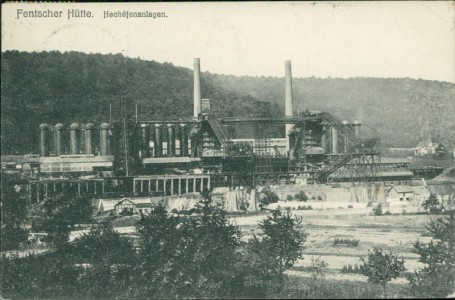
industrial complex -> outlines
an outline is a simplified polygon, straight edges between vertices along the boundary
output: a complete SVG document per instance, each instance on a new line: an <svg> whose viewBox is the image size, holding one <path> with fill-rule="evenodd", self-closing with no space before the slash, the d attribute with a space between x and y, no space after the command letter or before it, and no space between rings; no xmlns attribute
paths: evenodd
<svg viewBox="0 0 455 300"><path fill-rule="evenodd" d="M39 202L50 191L61 191L67 186L75 187L79 193L92 195L96 198L124 196L169 196L200 192L205 189L221 187L254 189L258 185L276 183L324 184L341 182L364 183L404 183L411 180L414 176L405 160L381 160L380 138L362 138L361 124L358 120L342 121L329 112L304 110L295 112L293 103L291 61L285 61L285 116L267 114L267 103L259 101L256 115L248 117L220 117L209 100L201 95L200 58L194 58L194 106L193 115L186 118L143 120L128 115L125 101L121 102L121 116L109 124L75 123L66 126L60 123L53 125L41 124L39 128L40 141L39 155L27 155L22 158L23 171L34 174L28 184L29 195L33 203ZM235 127L247 126L253 130L254 136L248 139L235 137ZM285 126L285 135L271 137L267 129L273 126Z"/></svg>

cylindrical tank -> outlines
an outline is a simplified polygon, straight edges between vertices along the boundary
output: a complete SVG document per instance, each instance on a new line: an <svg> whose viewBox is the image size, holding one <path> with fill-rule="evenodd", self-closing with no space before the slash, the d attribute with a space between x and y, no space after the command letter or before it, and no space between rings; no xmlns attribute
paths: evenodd
<svg viewBox="0 0 455 300"><path fill-rule="evenodd" d="M80 127L78 123L74 123L70 125L70 154L78 154L79 152L79 139L78 141L79 129Z"/></svg>
<svg viewBox="0 0 455 300"><path fill-rule="evenodd" d="M173 124L169 123L168 125L167 123L167 128L168 132L167 136L167 140L168 156L170 157L174 157L175 155L176 150L175 143L175 127Z"/></svg>
<svg viewBox="0 0 455 300"><path fill-rule="evenodd" d="M110 126L108 123L102 123L100 126L100 156L107 156L108 154L108 137Z"/></svg>
<svg viewBox="0 0 455 300"><path fill-rule="evenodd" d="M64 128L64 125L61 123L59 123L55 125L54 140L54 147L55 147L54 151L56 156L59 156L63 154L62 139L63 132Z"/></svg>
<svg viewBox="0 0 455 300"><path fill-rule="evenodd" d="M186 124L182 124L184 123L180 124L180 132L179 136L180 140L180 156L184 157L188 156L188 135L187 128Z"/></svg>
<svg viewBox="0 0 455 300"><path fill-rule="evenodd" d="M335 127L331 127L331 153L333 154L337 154L338 152L338 148L337 150L338 144L338 140L337 129Z"/></svg>
<svg viewBox="0 0 455 300"><path fill-rule="evenodd" d="M355 135L359 138L361 134L361 123L357 120L356 119L353 123L354 131Z"/></svg>
<svg viewBox="0 0 455 300"><path fill-rule="evenodd" d="M93 154L93 134L94 124L92 123L87 123L85 126L85 153L88 154Z"/></svg>
<svg viewBox="0 0 455 300"><path fill-rule="evenodd" d="M147 124L141 124L140 126L141 144L141 148L140 146L141 152L141 154L142 158L146 158L149 157L149 145L148 131Z"/></svg>
<svg viewBox="0 0 455 300"><path fill-rule="evenodd" d="M159 123L155 124L155 157L162 157L162 148L163 150L162 144L163 140L162 139L162 129L161 124L157 124Z"/></svg>
<svg viewBox="0 0 455 300"><path fill-rule="evenodd" d="M47 124L42 124L39 126L40 132L40 155L45 157L49 156L49 125Z"/></svg>

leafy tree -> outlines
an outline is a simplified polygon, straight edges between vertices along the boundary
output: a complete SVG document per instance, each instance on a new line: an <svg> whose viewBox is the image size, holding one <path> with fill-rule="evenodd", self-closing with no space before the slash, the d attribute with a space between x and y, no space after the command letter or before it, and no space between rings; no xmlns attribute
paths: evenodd
<svg viewBox="0 0 455 300"><path fill-rule="evenodd" d="M6 250L17 249L21 243L27 241L28 231L24 226L27 220L28 206L28 202L25 188L21 187L23 181L16 176L13 176L2 174L1 203L0 209L1 217L1 246L2 250Z"/></svg>
<svg viewBox="0 0 455 300"><path fill-rule="evenodd" d="M386 294L386 284L393 279L398 277L406 270L404 266L404 259L399 260L398 257L390 252L388 253L384 252L383 250L378 248L374 248L372 252L370 250L367 258L361 257L363 264L361 267L361 271L363 275L368 277L368 281L373 284L380 284L383 288L384 294Z"/></svg>
<svg viewBox="0 0 455 300"><path fill-rule="evenodd" d="M237 249L240 244L240 233L238 227L230 224L223 209L213 205L210 195L205 193L205 197L197 206L192 217L188 217L181 215L168 215L163 206L158 206L147 216L143 218L137 227L141 240L140 251L139 255L141 260L140 271L147 285L147 289L142 296L153 297L204 297L227 296L234 292L235 288L234 282L238 276L234 269L237 259Z"/></svg>
<svg viewBox="0 0 455 300"><path fill-rule="evenodd" d="M246 296L255 298L268 297L271 295L279 295L283 287L285 270L292 267L296 260L302 257L303 244L306 239L306 235L301 229L301 218L295 218L288 210L285 214L278 210L274 210L272 214L259 224L262 231L262 235L253 237L247 244L245 248L245 263L246 268L245 281Z"/></svg>
<svg viewBox="0 0 455 300"><path fill-rule="evenodd" d="M432 214L437 214L441 212L442 210L442 205L435 194L431 194L430 197L423 202L422 205L423 208L428 211Z"/></svg>
<svg viewBox="0 0 455 300"><path fill-rule="evenodd" d="M113 228L106 224L101 227L94 228L88 233L77 239L65 249L62 255L67 257L70 262L74 264L83 264L88 266L81 274L79 282L85 295L98 298L103 297L116 298L130 296L133 294L132 288L134 287L135 269L137 262L137 257L136 252L131 241L115 232Z"/></svg>
<svg viewBox="0 0 455 300"><path fill-rule="evenodd" d="M48 234L46 240L57 247L64 246L69 239L70 232L74 229L76 224L85 223L89 221L93 213L93 209L90 198L87 196L74 194L71 190L66 190L66 191L50 195L36 208L40 215L41 221L34 225L35 229L44 231Z"/></svg>
<svg viewBox="0 0 455 300"><path fill-rule="evenodd" d="M262 242L269 247L270 254L277 258L280 268L278 271L281 273L287 268L291 268L296 260L302 257L302 252L303 248L302 245L306 239L306 234L301 229L301 225L302 219L295 217L288 210L284 213L279 210L274 210L270 216L259 224L259 225L263 232Z"/></svg>
<svg viewBox="0 0 455 300"><path fill-rule="evenodd" d="M455 291L455 218L452 213L451 215L431 220L426 226L426 228L433 238L429 243L423 243L419 241L415 242L413 252L420 256L419 261L426 265L420 270L416 271L414 275L409 277L410 285L413 292L420 297L426 297L443 298Z"/></svg>

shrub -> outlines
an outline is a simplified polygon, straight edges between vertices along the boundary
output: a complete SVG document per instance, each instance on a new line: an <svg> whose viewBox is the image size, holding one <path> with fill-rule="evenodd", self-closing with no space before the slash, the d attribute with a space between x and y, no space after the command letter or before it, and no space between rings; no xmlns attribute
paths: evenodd
<svg viewBox="0 0 455 300"><path fill-rule="evenodd" d="M333 245L345 245L355 247L359 245L359 240L353 239L347 239L335 238Z"/></svg>
<svg viewBox="0 0 455 300"><path fill-rule="evenodd" d="M263 207L269 204L278 202L279 200L279 196L268 187L267 187L262 190L262 192L267 196L263 198L260 197L260 207Z"/></svg>
<svg viewBox="0 0 455 300"><path fill-rule="evenodd" d="M442 209L443 209L442 205L435 194L431 194L429 198L425 200L422 204L422 207L426 210L432 214L437 214L441 213Z"/></svg>
<svg viewBox="0 0 455 300"><path fill-rule="evenodd" d="M296 193L294 197L296 200L303 201L307 201L308 199L308 198L304 191L300 190L302 191L299 191L299 193Z"/></svg>
<svg viewBox="0 0 455 300"><path fill-rule="evenodd" d="M388 253L384 252L383 250L378 248L374 248L373 251L369 251L368 258L361 257L363 264L361 267L361 271L363 275L368 277L368 282L375 284L379 284L383 287L384 297L386 294L386 284L393 279L398 277L406 270L404 266L404 259L399 260L398 257L390 252Z"/></svg>
<svg viewBox="0 0 455 300"><path fill-rule="evenodd" d="M415 242L413 252L420 256L419 261L426 266L408 277L412 292L419 297L443 298L455 291L455 235L455 219L453 214L450 215L431 220L426 226L428 233L433 239L428 243Z"/></svg>
<svg viewBox="0 0 455 300"><path fill-rule="evenodd" d="M294 199L293 195L288 194L287 196L287 200L290 201Z"/></svg>
<svg viewBox="0 0 455 300"><path fill-rule="evenodd" d="M362 273L361 268L356 264L353 266L350 264L342 267L341 272L342 273L363 274Z"/></svg>
<svg viewBox="0 0 455 300"><path fill-rule="evenodd" d="M353 208L353 205L348 205L348 208Z"/></svg>
<svg viewBox="0 0 455 300"><path fill-rule="evenodd" d="M321 201L323 200L322 196L318 196L317 199Z"/></svg>
<svg viewBox="0 0 455 300"><path fill-rule="evenodd" d="M309 271L310 271L314 280L318 280L325 279L326 273L327 273L328 265L325 261L320 259L321 258L316 258L312 257L311 260L311 266L309 267Z"/></svg>
<svg viewBox="0 0 455 300"><path fill-rule="evenodd" d="M374 215L378 216L383 214L382 207L381 203L380 203L375 207L374 207L372 211Z"/></svg>

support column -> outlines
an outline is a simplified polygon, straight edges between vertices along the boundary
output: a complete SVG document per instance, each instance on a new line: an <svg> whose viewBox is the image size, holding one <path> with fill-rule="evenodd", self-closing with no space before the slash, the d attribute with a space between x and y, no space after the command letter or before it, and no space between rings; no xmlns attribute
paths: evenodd
<svg viewBox="0 0 455 300"><path fill-rule="evenodd" d="M337 130L335 127L331 127L331 154L337 154L338 152L338 148L337 150L338 145L338 141Z"/></svg>

